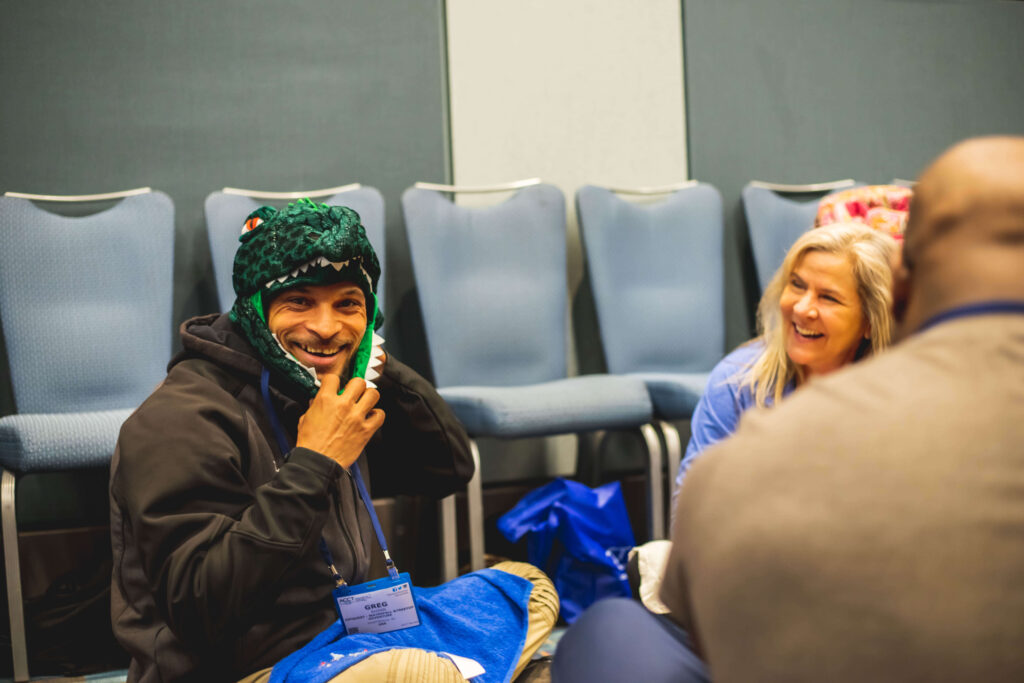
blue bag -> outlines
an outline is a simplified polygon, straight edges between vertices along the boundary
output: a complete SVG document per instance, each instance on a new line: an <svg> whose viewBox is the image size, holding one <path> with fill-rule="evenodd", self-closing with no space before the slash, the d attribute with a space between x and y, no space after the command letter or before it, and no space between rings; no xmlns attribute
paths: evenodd
<svg viewBox="0 0 1024 683"><path fill-rule="evenodd" d="M561 601L561 615L570 625L591 603L606 597L631 595L626 570L626 556L635 543L619 482L613 482L593 489L572 480L558 479L531 492L498 520L498 528L509 541L515 542L527 534L529 562L546 571L552 579Z"/></svg>

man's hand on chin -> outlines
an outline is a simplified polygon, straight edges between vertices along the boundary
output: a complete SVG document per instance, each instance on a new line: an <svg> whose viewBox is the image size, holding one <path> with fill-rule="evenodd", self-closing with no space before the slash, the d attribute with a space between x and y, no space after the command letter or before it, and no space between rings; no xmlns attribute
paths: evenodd
<svg viewBox="0 0 1024 683"><path fill-rule="evenodd" d="M384 411L375 407L380 397L377 389L367 388L365 380L358 378L349 379L343 392L339 394L340 376L326 373L321 379L321 384L307 411L299 420L296 446L316 451L332 459L346 469L359 457L369 440L385 421Z"/></svg>

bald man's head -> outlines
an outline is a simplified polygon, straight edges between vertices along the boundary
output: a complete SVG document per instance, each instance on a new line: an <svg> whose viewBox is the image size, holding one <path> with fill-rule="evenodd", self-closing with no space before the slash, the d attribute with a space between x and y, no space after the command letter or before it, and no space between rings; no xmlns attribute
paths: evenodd
<svg viewBox="0 0 1024 683"><path fill-rule="evenodd" d="M896 299L903 304L903 332L911 332L933 315L952 307L980 301L997 300L1024 300L1024 137L988 137L962 141L938 157L921 175L915 189L908 226L905 234L903 271L898 274Z"/></svg>

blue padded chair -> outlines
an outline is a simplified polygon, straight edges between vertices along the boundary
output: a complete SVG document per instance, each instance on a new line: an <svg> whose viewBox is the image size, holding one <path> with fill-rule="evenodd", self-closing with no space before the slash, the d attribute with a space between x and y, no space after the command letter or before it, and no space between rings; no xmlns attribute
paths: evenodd
<svg viewBox="0 0 1024 683"><path fill-rule="evenodd" d="M22 196L0 198L0 311L17 413L0 418L0 446L2 529L15 681L29 680L23 615L15 507L16 476L28 473L108 467L122 423L162 380L171 352L174 210L169 196L145 188L145 192L66 198L77 201L128 195L113 207L90 216L71 218L49 213Z"/></svg>
<svg viewBox="0 0 1024 683"><path fill-rule="evenodd" d="M762 292L783 260L789 248L799 236L812 227L821 197L836 190L849 188L858 185L853 179L845 179L840 181L802 185L790 185L752 181L745 186L742 192L742 198L759 285ZM800 195L799 200L785 195Z"/></svg>
<svg viewBox="0 0 1024 683"><path fill-rule="evenodd" d="M567 288L565 203L561 191L552 185L536 184L524 187L499 205L471 208L458 206L436 189L410 188L403 194L402 203L430 356L437 386L470 435L477 468L468 488L471 568L483 566L483 512L478 450L474 439L479 437L518 438L620 429L639 429L649 448L651 475L661 478L661 453L657 435L651 424L652 408L645 386L634 378L594 375L567 378ZM663 536L663 527L655 528L654 537ZM457 192L459 188L433 186Z"/></svg>
<svg viewBox="0 0 1024 683"><path fill-rule="evenodd" d="M588 184L576 192L577 212L607 365L610 373L634 376L646 382L665 442L671 483L683 454L679 432L668 420L689 419L704 390L709 372L722 357L725 337L723 278L723 218L721 194L711 185L689 181L654 203L626 201L617 192L665 195L656 188L642 191L613 190Z"/></svg>
<svg viewBox="0 0 1024 683"><path fill-rule="evenodd" d="M205 200L205 212L213 269L216 282L219 305L222 311L230 310L235 299L232 281L233 262L244 220L251 212L270 201L292 200L307 197L329 205L341 205L354 209L359 215L369 240L377 254L382 270L377 292L380 309L384 307L385 222L383 197L377 189L356 184L303 192L265 192L225 188L221 191L211 193Z"/></svg>

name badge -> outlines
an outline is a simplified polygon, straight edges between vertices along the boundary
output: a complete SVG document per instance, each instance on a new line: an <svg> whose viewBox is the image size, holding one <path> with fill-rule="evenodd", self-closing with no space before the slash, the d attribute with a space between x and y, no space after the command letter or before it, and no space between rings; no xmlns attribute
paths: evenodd
<svg viewBox="0 0 1024 683"><path fill-rule="evenodd" d="M386 577L361 584L336 587L333 592L337 610L343 627L348 635L360 633L384 633L417 626L420 622L413 595L411 581L408 573L400 573L397 579Z"/></svg>

